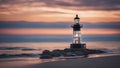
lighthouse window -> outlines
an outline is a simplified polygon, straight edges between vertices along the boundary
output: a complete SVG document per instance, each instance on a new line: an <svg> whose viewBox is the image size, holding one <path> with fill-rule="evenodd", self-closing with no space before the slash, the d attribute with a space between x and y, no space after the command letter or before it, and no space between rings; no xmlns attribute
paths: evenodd
<svg viewBox="0 0 120 68"><path fill-rule="evenodd" d="M74 35L77 37L78 37L78 34Z"/></svg>
<svg viewBox="0 0 120 68"><path fill-rule="evenodd" d="M79 23L79 19L77 19L76 18L75 23Z"/></svg>

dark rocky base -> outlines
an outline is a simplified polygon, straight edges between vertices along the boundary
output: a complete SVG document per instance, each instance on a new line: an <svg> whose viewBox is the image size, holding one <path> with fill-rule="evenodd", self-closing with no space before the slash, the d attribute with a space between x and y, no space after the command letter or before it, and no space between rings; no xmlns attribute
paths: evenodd
<svg viewBox="0 0 120 68"><path fill-rule="evenodd" d="M90 54L95 54L106 53L104 51L92 49L73 49L67 48L63 50L52 50L54 51L45 50L43 51L40 58L43 59L50 59L50 58L64 56L64 57L77 56L82 56L86 57Z"/></svg>
<svg viewBox="0 0 120 68"><path fill-rule="evenodd" d="M70 48L74 49L72 48L78 48L85 49L86 48L86 44L80 44L82 43L78 44L72 44L71 43Z"/></svg>

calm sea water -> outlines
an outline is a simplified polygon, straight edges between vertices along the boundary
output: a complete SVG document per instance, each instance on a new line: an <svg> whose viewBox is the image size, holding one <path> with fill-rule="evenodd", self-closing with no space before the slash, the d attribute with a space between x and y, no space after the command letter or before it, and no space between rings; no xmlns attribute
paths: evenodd
<svg viewBox="0 0 120 68"><path fill-rule="evenodd" d="M70 43L72 42L24 42L20 43L0 43L0 54L20 54L24 53L29 54L27 53L31 54L29 53L33 54L31 53L35 54L39 54L44 50L49 50L60 49L69 48L70 47ZM106 42L86 42L86 44L87 48L92 49L98 49L105 50L110 53L118 53L119 55L120 51L120 42L117 42L113 41L115 42L108 41Z"/></svg>
<svg viewBox="0 0 120 68"><path fill-rule="evenodd" d="M0 43L0 55L3 54L10 55L14 55L18 54L16 55L25 54L29 54L33 56L28 57L30 56L25 57L21 57L21 56L14 57L0 58L0 62L16 61L20 61L21 59L28 62L28 59L30 63L30 60L33 64L33 60L35 62L43 63L41 62L47 62L56 61L56 59L48 60L44 60L44 61L39 59L40 56L36 55L39 54L44 50L49 50L60 49L69 48L71 42L24 42L20 43L20 42L18 43ZM114 42L116 41L112 42L110 41L107 41L103 42L86 42L87 46L86 44L87 48L92 49L98 49L106 51L108 53L102 54L97 54L89 56L91 57L99 57L109 55L120 55L120 42Z"/></svg>
<svg viewBox="0 0 120 68"><path fill-rule="evenodd" d="M16 61L20 60L18 61L23 60L25 61L32 60L30 61L37 60L36 62L38 62L38 58L39 60L39 62L46 62L51 61L49 62L54 61L56 61L56 59L46 60L42 61L44 60L40 60L38 54L39 54L44 50L48 50L61 49L68 48L70 47L70 43L72 42L23 42L15 43L11 42L13 43L0 43L0 55L3 54L11 55L15 55L18 54L16 55L29 54L33 56L22 57L20 56L14 57L0 58L0 62L7 61L7 62L10 61ZM120 42L116 41L118 42L113 41L115 42L108 41L104 41L106 42L86 42L86 44L87 48L92 49L98 49L106 51L108 53L102 54L97 54L91 55L88 57L99 57L113 55L120 55ZM59 60L58 58L57 60Z"/></svg>

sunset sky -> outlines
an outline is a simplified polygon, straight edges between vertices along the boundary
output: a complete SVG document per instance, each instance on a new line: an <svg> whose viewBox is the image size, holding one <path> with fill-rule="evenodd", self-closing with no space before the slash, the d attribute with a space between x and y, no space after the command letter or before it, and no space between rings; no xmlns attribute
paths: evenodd
<svg viewBox="0 0 120 68"><path fill-rule="evenodd" d="M10 36L17 35L21 36L26 35L72 35L72 28L70 27L73 23L74 25L74 18L76 14L78 14L80 18L80 23L83 24L82 34L85 35L120 35L120 0L0 0L0 38L4 39L5 40L7 38L2 36Z"/></svg>

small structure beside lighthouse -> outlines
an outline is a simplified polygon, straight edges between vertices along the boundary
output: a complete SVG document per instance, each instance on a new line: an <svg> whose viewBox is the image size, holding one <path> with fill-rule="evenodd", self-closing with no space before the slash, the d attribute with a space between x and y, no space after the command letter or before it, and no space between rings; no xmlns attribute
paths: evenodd
<svg viewBox="0 0 120 68"><path fill-rule="evenodd" d="M85 49L86 48L86 44L81 43L81 32L80 34L81 30L82 26L83 27L80 23L80 19L77 14L75 18L74 17L74 22L75 22L72 27L73 29L73 41L71 45L70 43L70 48L73 49L74 48L78 48Z"/></svg>

